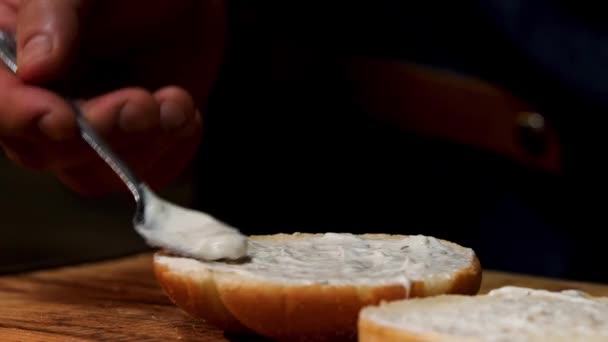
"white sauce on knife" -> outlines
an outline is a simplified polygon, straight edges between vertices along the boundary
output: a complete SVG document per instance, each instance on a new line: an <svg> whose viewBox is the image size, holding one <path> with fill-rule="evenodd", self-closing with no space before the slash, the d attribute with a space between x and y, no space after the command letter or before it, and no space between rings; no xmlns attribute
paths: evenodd
<svg viewBox="0 0 608 342"><path fill-rule="evenodd" d="M420 302L395 302L365 309L361 314L383 325L422 334L433 333L490 342L564 341L574 338L578 341L584 341L590 338L604 337L608 342L608 298L598 299L576 291L555 292L508 286L490 292L487 296L471 297L463 297L456 301L424 305Z"/></svg>
<svg viewBox="0 0 608 342"><path fill-rule="evenodd" d="M136 231L144 237L149 245L164 248L181 255L204 260L237 259L247 256L247 237L241 234L238 230L227 225L204 213L177 206L160 198L144 187L145 199L144 223L135 225Z"/></svg>
<svg viewBox="0 0 608 342"><path fill-rule="evenodd" d="M290 237L283 240L253 239L249 241L248 254L250 260L236 264L216 262L204 262L204 268L235 272L240 275L283 283L305 284L350 285L403 285L409 293L410 282L435 277L453 277L456 272L470 265L474 256L473 250L453 245L431 237L417 235L403 238L375 238L349 234L326 233L322 235ZM173 269L188 272L196 272L201 270L201 261L186 258L158 256L156 262L168 264Z"/></svg>

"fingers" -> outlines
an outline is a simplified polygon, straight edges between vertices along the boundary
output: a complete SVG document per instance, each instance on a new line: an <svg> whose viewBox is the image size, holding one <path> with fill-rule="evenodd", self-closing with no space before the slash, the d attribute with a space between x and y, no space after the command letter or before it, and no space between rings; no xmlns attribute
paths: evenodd
<svg viewBox="0 0 608 342"><path fill-rule="evenodd" d="M0 144L8 159L21 166L32 169L38 169L44 166L44 157L41 153L40 149L37 148L35 144L23 140L11 138L5 138Z"/></svg>
<svg viewBox="0 0 608 342"><path fill-rule="evenodd" d="M182 136L175 140L173 145L161 151L157 158L153 159L147 168L145 173L147 182L153 189L158 189L168 184L176 179L191 163L198 149L200 141L202 126L201 127L200 113L196 113L192 130L183 132ZM166 165L172 165L168 169Z"/></svg>
<svg viewBox="0 0 608 342"><path fill-rule="evenodd" d="M95 130L106 139L112 148L120 157L129 160L133 168L144 168L164 150L176 141L192 138L201 128L200 114L196 115L192 98L184 90L174 87L166 87L152 94L142 89L132 88L124 89L81 103L81 107L88 121ZM60 172L64 170L78 168L83 165L95 165L104 169L103 163L87 144L76 134L69 138L52 140L42 134L38 135L29 134L8 139L4 138L4 147L9 158L25 167ZM43 127L53 126L52 116L47 115L39 124ZM46 122L50 126L42 126L42 122ZM73 121L73 113L68 113Z"/></svg>
<svg viewBox="0 0 608 342"><path fill-rule="evenodd" d="M197 150L201 131L200 113L195 118L191 127L173 134L166 133L150 143L128 151L121 151L120 156L150 186L155 189L165 186L178 177L191 162ZM113 192L122 191L126 189L124 185L111 169L98 158L55 172L56 177L65 185L74 191L82 195L93 196Z"/></svg>
<svg viewBox="0 0 608 342"><path fill-rule="evenodd" d="M17 8L13 4L5 2L0 2L0 29L14 31L16 25L17 15Z"/></svg>
<svg viewBox="0 0 608 342"><path fill-rule="evenodd" d="M17 48L19 75L24 81L36 83L47 81L60 73L67 65L69 57L75 46L79 24L79 12L82 8L83 0L22 0L18 10L16 27L17 37Z"/></svg>
<svg viewBox="0 0 608 342"><path fill-rule="evenodd" d="M172 132L186 129L194 124L195 112L194 102L191 96L183 89L171 86L163 88L152 94L143 89L137 88L122 89L86 102L83 106L83 110L89 122L98 132L115 141L118 147L123 141L130 143L132 139L139 140L147 134L159 135L163 132Z"/></svg>
<svg viewBox="0 0 608 342"><path fill-rule="evenodd" d="M6 69L0 67L0 104L0 137L22 137L27 136L32 138L42 136L51 140L60 140L75 135L75 122L69 106L60 98L45 90L24 85Z"/></svg>
<svg viewBox="0 0 608 342"><path fill-rule="evenodd" d="M128 133L144 132L153 129L159 125L159 105L156 100L148 91L138 88L123 89L98 97L86 102L82 105L82 109L87 120L96 131L105 136Z"/></svg>
<svg viewBox="0 0 608 342"><path fill-rule="evenodd" d="M6 110L0 109L0 136L7 154L14 162L29 168L48 170L59 169L83 163L97 157L77 133L75 115L64 100L54 101L36 88L28 89L34 98L22 102L17 95L6 95L9 103L17 101L18 105L9 106ZM131 132L148 130L158 126L159 116L159 105L151 94L142 89L133 88L120 90L80 104L87 120L94 130L112 142L114 146L127 145L138 139L129 135ZM27 127L26 123L35 121L35 116L27 120L27 116L39 115L37 125L38 131ZM46 101L50 102L48 108L35 106ZM59 106L62 110L53 110ZM14 86L7 89L15 89Z"/></svg>
<svg viewBox="0 0 608 342"><path fill-rule="evenodd" d="M154 95L155 98L160 105L160 123L162 128L166 131L178 129L190 123L194 120L195 112L195 108L193 99L185 90L175 87L168 87L157 91Z"/></svg>

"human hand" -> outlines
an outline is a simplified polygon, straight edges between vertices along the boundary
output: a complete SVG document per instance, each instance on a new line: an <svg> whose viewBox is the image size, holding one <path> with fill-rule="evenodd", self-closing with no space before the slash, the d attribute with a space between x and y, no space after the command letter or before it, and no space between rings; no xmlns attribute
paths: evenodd
<svg viewBox="0 0 608 342"><path fill-rule="evenodd" d="M56 92L78 99L89 122L106 139L116 152L152 187L164 186L182 172L195 153L200 138L201 118L198 108L204 108L222 57L225 29L223 2L214 0L0 0L0 28L17 31L19 71L17 77L0 67L0 144L9 158L22 166L50 172L72 189L82 194L96 194L125 189L114 174L78 136L74 116L69 107Z"/></svg>

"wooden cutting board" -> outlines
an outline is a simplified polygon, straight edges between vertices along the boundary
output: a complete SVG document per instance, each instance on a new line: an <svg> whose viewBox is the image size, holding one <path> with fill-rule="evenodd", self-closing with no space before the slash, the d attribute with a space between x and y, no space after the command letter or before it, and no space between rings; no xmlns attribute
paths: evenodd
<svg viewBox="0 0 608 342"><path fill-rule="evenodd" d="M190 318L168 300L155 281L152 271L150 253L117 260L0 278L0 341L49 341L214 341L265 341L261 338L226 336L220 331ZM578 289L597 295L608 295L608 285L591 284L547 279L496 272L485 271L481 293L506 285L516 285L553 290Z"/></svg>

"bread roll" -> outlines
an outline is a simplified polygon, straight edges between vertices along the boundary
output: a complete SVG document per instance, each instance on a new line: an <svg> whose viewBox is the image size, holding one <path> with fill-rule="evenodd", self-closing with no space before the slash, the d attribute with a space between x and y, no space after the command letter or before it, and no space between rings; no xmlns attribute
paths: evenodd
<svg viewBox="0 0 608 342"><path fill-rule="evenodd" d="M584 293L572 291L553 292L516 287L503 287L482 296L443 295L431 298L415 299L404 301L395 301L365 308L360 312L359 329L360 342L387 342L391 341L416 342L536 342L544 341L559 342L583 342L608 341L608 299L592 297Z"/></svg>
<svg viewBox="0 0 608 342"><path fill-rule="evenodd" d="M479 289L481 278L480 264L473 250L449 242L425 236L360 235L327 233L315 235L307 234L257 236L249 238L249 258L238 262L205 262L160 252L155 255L154 268L159 283L173 302L194 317L202 319L228 332L248 332L283 341L336 341L356 338L358 313L362 307L384 301L428 296L446 293L475 294Z"/></svg>

